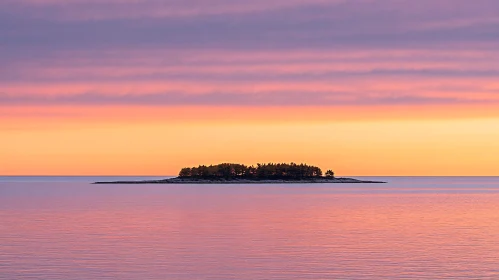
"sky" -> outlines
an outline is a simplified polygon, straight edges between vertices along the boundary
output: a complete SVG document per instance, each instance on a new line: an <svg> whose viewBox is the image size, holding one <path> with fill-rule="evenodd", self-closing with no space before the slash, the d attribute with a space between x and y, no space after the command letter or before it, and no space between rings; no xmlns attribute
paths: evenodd
<svg viewBox="0 0 499 280"><path fill-rule="evenodd" d="M176 175L181 167L230 162L253 164L260 162L302 162L333 170L339 175L415 175L499 175L499 1L492 0L207 0L1 0L0 5L0 175Z"/></svg>

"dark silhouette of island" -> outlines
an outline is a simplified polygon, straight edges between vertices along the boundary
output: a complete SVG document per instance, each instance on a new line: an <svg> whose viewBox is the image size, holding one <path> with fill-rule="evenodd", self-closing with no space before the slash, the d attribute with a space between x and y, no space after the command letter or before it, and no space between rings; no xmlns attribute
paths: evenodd
<svg viewBox="0 0 499 280"><path fill-rule="evenodd" d="M386 183L377 181L366 181L349 178L337 178L332 170L327 170L324 175L321 169L318 167L305 164L288 163L278 163L258 164L255 166L247 166L242 164L228 163L207 166L203 165L191 168L187 167L180 170L178 177L158 180L130 181L98 182L94 184L244 184L267 183Z"/></svg>
<svg viewBox="0 0 499 280"><path fill-rule="evenodd" d="M321 169L317 167L304 164L299 165L294 163L289 164L281 163L276 164L272 163L266 164L257 164L257 166L248 166L241 164L222 163L222 164L206 166L201 165L201 166L190 168L182 168L179 174L179 178L204 179L223 179L227 180L242 179L269 180L281 179L282 180L297 180L321 177L322 173ZM330 170L328 170L327 174L334 177L334 173Z"/></svg>

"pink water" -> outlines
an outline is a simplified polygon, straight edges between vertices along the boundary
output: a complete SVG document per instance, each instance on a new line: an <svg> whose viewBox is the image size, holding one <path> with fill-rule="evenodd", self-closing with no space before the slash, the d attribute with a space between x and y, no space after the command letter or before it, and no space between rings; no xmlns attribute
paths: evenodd
<svg viewBox="0 0 499 280"><path fill-rule="evenodd" d="M383 178L391 183L384 185L200 185L89 185L94 178L4 178L0 178L0 279L275 279L499 279L499 178Z"/></svg>

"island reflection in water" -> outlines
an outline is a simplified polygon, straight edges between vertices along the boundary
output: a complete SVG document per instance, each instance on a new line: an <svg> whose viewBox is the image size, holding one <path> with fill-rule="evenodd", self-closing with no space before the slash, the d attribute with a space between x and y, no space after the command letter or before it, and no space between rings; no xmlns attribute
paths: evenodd
<svg viewBox="0 0 499 280"><path fill-rule="evenodd" d="M49 182L0 179L0 279L408 279L499 278L499 178L382 178L391 183L384 185L246 185L242 186L224 185L90 185L84 180Z"/></svg>

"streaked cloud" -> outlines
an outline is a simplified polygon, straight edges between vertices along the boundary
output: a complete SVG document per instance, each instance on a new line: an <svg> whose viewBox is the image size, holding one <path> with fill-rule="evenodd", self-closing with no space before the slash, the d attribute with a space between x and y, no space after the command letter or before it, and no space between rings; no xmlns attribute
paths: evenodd
<svg viewBox="0 0 499 280"><path fill-rule="evenodd" d="M269 48L276 49L315 48L329 48L337 46L361 46L365 48L396 45L401 47L424 46L430 44L497 43L499 3L494 0L479 0L471 2L466 0L411 1L407 0L356 0L348 1L300 0L280 1L230 1L226 0L206 1L197 0L175 1L142 0L136 1L5 1L0 4L0 30L6 46L12 48L29 48L34 47L60 50L65 49L93 49L157 47L202 49L206 48L241 49Z"/></svg>
<svg viewBox="0 0 499 280"><path fill-rule="evenodd" d="M208 15L241 14L270 11L296 7L301 7L313 5L332 5L347 2L344 0L278 0L270 1L258 0L250 1L212 0L208 1L202 0L191 0L187 2L180 0L108 0L104 1L86 0L72 0L68 1L60 0L6 0L4 4L11 12L18 13L22 13L22 9L28 6L30 10L29 16L36 18L48 18L57 20L72 21L122 19L161 18L171 18L204 16Z"/></svg>
<svg viewBox="0 0 499 280"><path fill-rule="evenodd" d="M7 0L0 3L0 58L3 62L0 72L0 99L3 107L24 104L54 106L67 104L94 105L167 106L192 105L215 106L298 106L383 105L396 106L418 104L496 103L499 93L497 79L499 75L499 2L492 0L467 1L463 0L412 1L404 0L310 0L239 1L121 0L96 1L71 0Z"/></svg>
<svg viewBox="0 0 499 280"><path fill-rule="evenodd" d="M3 106L27 104L36 105L133 105L167 106L190 105L221 106L289 106L390 105L394 106L415 104L496 103L499 99L499 66L496 62L499 57L499 52L485 48L456 50L408 49L349 50L341 49L334 51L314 50L288 51L189 51L175 50L165 51L154 49L142 52L134 51L118 51L107 53L67 52L47 58L35 60L27 59L8 63L2 73L0 87L0 102Z"/></svg>

